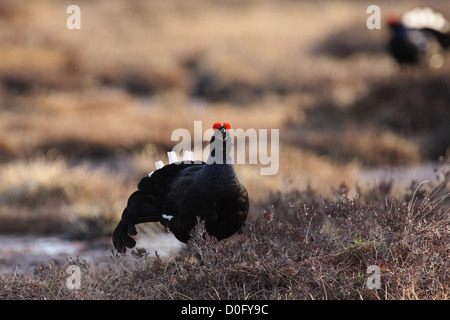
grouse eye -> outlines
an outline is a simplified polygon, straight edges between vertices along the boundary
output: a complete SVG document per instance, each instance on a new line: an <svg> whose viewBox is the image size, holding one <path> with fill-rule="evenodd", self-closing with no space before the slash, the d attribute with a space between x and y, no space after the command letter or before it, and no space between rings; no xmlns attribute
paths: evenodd
<svg viewBox="0 0 450 320"><path fill-rule="evenodd" d="M214 122L213 129L217 130L221 128L220 127L223 125L219 122L216 122L215 124Z"/></svg>
<svg viewBox="0 0 450 320"><path fill-rule="evenodd" d="M223 126L226 128L224 129L230 130L231 129L231 125L229 123L225 122L224 121Z"/></svg>

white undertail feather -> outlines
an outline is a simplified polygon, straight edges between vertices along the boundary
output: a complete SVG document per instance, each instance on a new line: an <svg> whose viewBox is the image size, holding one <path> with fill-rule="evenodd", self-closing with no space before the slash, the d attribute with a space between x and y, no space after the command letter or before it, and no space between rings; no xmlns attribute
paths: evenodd
<svg viewBox="0 0 450 320"><path fill-rule="evenodd" d="M175 217L171 215L162 214L162 216L163 218L168 220L169 221Z"/></svg>
<svg viewBox="0 0 450 320"><path fill-rule="evenodd" d="M156 161L155 164L157 170L163 167L164 165L163 161L159 160L160 161ZM151 177L154 171L153 171L149 173L148 176Z"/></svg>
<svg viewBox="0 0 450 320"><path fill-rule="evenodd" d="M167 152L169 161L169 164L171 164L175 162L178 162L178 159L175 152L173 151L169 151L171 152ZM183 161L194 161L194 153L190 151L185 151ZM155 162L156 170L158 170L164 167L164 162L160 160ZM153 171L149 173L148 176L150 176L152 175L154 171Z"/></svg>
<svg viewBox="0 0 450 320"><path fill-rule="evenodd" d="M227 132L228 138L226 145L226 155L225 164L234 164L233 151L233 147L234 145L232 137ZM167 152L169 163L170 164L174 163L179 161L177 156L174 151ZM194 152L190 151L185 151L183 157L183 161L194 161ZM222 161L220 157L221 157L221 152L217 152L217 157L212 157L210 153L207 163L211 164L212 163L222 163L216 161L218 160ZM155 162L156 170L161 169L164 165L163 161L160 160ZM218 138L215 143L216 143L214 148L217 148L217 150L220 150L219 143L222 144L223 140ZM153 171L148 174L149 177L155 172ZM210 145L210 149L213 147L214 143Z"/></svg>
<svg viewBox="0 0 450 320"><path fill-rule="evenodd" d="M171 164L179 161L175 152L173 151L169 151L168 153L167 151L169 162L169 164Z"/></svg>
<svg viewBox="0 0 450 320"><path fill-rule="evenodd" d="M405 12L402 16L402 22L406 27L415 29L428 28L444 33L448 32L450 29L450 23L445 19L441 13L437 12L432 9L428 7L422 8L415 8L409 11Z"/></svg>
<svg viewBox="0 0 450 320"><path fill-rule="evenodd" d="M194 153L191 151L185 151L184 154L183 161L194 161Z"/></svg>
<svg viewBox="0 0 450 320"><path fill-rule="evenodd" d="M156 169L161 169L164 165L163 161L160 160L155 162Z"/></svg>

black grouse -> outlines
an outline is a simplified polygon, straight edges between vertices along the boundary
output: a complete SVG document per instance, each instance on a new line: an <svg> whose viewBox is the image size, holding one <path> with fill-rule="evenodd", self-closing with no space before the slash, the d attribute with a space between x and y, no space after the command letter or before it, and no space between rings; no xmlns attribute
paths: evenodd
<svg viewBox="0 0 450 320"><path fill-rule="evenodd" d="M112 236L114 246L120 252L125 252L125 247L132 248L136 243L132 236L137 234L135 225L147 222L159 222L168 228L180 242L187 243L190 238L190 233L197 223L199 218L205 222L206 231L219 240L226 238L243 229L248 214L249 206L248 194L245 187L238 179L233 162L233 140L229 132L230 127L228 123L214 123L214 133L210 142L210 155L206 163L202 162L184 161L169 164L155 171L149 176L142 179L138 185L138 190L129 197L127 205L123 212L122 217Z"/></svg>
<svg viewBox="0 0 450 320"><path fill-rule="evenodd" d="M444 64L445 58L444 53L450 46L449 22L445 19L441 13L435 11L430 8L415 8L406 12L401 17L396 14L391 14L388 19L391 36L388 46L389 51L399 64L404 65L423 65L433 68L439 68Z"/></svg>

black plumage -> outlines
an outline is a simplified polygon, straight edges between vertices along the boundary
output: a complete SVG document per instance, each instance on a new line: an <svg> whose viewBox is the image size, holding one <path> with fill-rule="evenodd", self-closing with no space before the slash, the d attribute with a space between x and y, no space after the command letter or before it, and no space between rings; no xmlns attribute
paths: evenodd
<svg viewBox="0 0 450 320"><path fill-rule="evenodd" d="M436 12L429 8L416 8L404 13L401 17L394 14L389 17L388 21L391 35L388 46L389 51L399 64L404 65L423 65L434 68L439 68L444 64L445 58L444 53L450 46L450 37L448 21L440 13Z"/></svg>
<svg viewBox="0 0 450 320"><path fill-rule="evenodd" d="M150 222L160 222L170 230L180 242L187 243L190 237L190 233L198 221L198 217L205 222L206 232L220 240L229 237L243 228L246 220L249 208L248 195L246 189L239 180L235 171L232 159L233 141L227 129L231 128L227 124L221 125L217 126L211 139L210 148L210 157L206 163L187 161L169 164L155 171L151 176L143 178L138 185L138 190L129 197L127 206L123 212L121 220L113 233L113 243L118 252L124 252L126 247L131 248L137 243L131 236L137 235L135 224Z"/></svg>

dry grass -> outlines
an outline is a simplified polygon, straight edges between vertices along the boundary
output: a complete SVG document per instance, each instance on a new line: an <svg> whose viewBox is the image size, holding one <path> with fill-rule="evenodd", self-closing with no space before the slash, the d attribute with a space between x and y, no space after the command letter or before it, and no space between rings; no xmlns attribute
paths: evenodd
<svg viewBox="0 0 450 320"><path fill-rule="evenodd" d="M411 191L404 194L404 199L389 199L389 184L384 184L354 198L347 197L345 185L336 191L341 194L335 198L320 198L316 190L295 191L287 194L273 195L264 205L264 215L260 215L249 222L243 235L218 243L206 234L201 223L193 233L193 238L183 252L168 259L149 257L145 249L132 250L136 264L126 267L122 264L123 256L112 254L113 261L108 267L98 268L78 259L70 259L63 265L40 266L31 276L15 275L0 279L0 297L7 299L225 299L272 299L449 299L449 274L448 244L450 239L449 172L434 184L411 185ZM81 271L81 287L77 291L66 288L67 275L66 270L69 265L77 265ZM380 267L380 289L367 289L370 274L366 270L371 264Z"/></svg>
<svg viewBox="0 0 450 320"><path fill-rule="evenodd" d="M188 126L194 120L202 120L207 123L226 118L235 127L250 128L283 128L287 121L293 134L303 136L295 141L295 147L305 147L335 160L337 151L356 145L355 151L342 150L344 161L355 160L368 165L415 163L424 159L434 158L445 153L447 132L446 94L448 87L448 66L436 75L420 70L411 78L403 76L385 53L386 29L371 32L365 28L365 3L324 1L314 5L303 2L283 2L279 3L247 1L240 6L223 2L212 4L203 0L189 6L178 2L138 1L125 5L119 1L83 3L83 28L78 31L68 31L63 23L66 17L64 4L54 1L24 5L8 1L4 6L1 53L0 76L2 80L2 124L0 157L6 160L48 150L55 147L64 153L85 156L103 154L114 155L121 150L136 151L150 142L169 149L168 134L175 128ZM334 131L333 117L317 117L326 105L350 111L339 111L342 119L354 125L341 125ZM151 95L152 99L146 102L152 108L135 108L144 103L135 94ZM437 119L441 121L438 138L434 138L430 124ZM394 126L378 142L373 139L387 125ZM424 114L433 114L431 121L415 123ZM398 9L405 5L383 4L383 10ZM415 106L432 99L425 111ZM193 103L192 98L205 99L206 105ZM355 128L354 122L361 121L360 113L364 113L363 124ZM437 8L446 13L447 7L437 2ZM418 111L414 113L403 112L411 109ZM49 126L54 130L47 136Z"/></svg>
<svg viewBox="0 0 450 320"><path fill-rule="evenodd" d="M67 232L76 237L82 236L78 234L85 228L83 237L101 236L109 233L115 222L117 215L123 208L122 194L131 192L133 189L126 185L123 178L117 175L113 175L105 169L100 167L95 168L86 164L70 165L63 159L59 157L53 158L43 156L28 160L20 160L1 165L0 176L2 183L0 187L0 218L2 222L0 229L0 233L44 233ZM93 224L89 227L89 221ZM88 227L94 228L92 231Z"/></svg>

